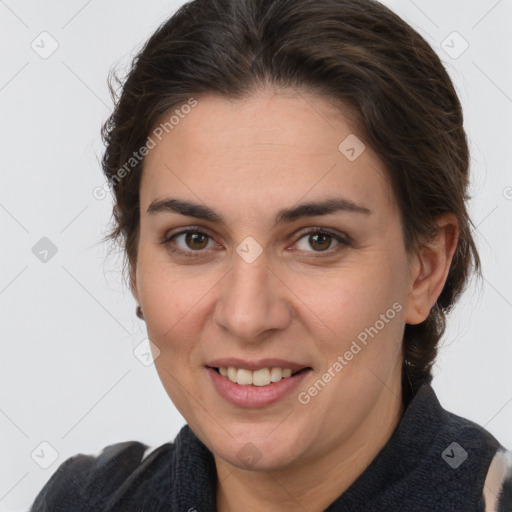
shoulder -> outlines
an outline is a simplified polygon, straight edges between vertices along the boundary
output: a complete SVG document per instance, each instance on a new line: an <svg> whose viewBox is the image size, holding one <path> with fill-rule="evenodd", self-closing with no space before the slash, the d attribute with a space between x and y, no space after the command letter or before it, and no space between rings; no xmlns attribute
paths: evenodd
<svg viewBox="0 0 512 512"><path fill-rule="evenodd" d="M91 455L79 454L65 460L58 468L36 498L29 512L46 512L62 510L71 510L79 512L103 510L109 503L130 491L135 481L139 483L145 479L154 477L162 465L166 455L172 452L174 447L173 443L167 443L151 451L147 445L136 441L128 441L109 445L102 449L99 455Z"/></svg>
<svg viewBox="0 0 512 512"><path fill-rule="evenodd" d="M489 466L486 476L483 493L484 512L512 512L512 451L506 450L500 447L495 454Z"/></svg>
<svg viewBox="0 0 512 512"><path fill-rule="evenodd" d="M486 429L471 421L451 413L447 412L447 419L448 429L454 437L458 437L464 445L453 448L449 455L462 451L464 456L480 460L480 464L473 469L472 476L480 476L475 483L480 491L479 512L512 512L512 451L506 449Z"/></svg>
<svg viewBox="0 0 512 512"><path fill-rule="evenodd" d="M484 427L468 419L453 413L442 407L433 389L429 384L425 384L416 393L405 411L403 421L407 435L407 443L403 444L408 452L416 446L420 446L414 453L420 475L427 481L432 492L432 499L436 501L435 510L472 510L480 512L512 512L511 505L506 508L485 508L489 501L485 496L485 492L489 493L487 477L495 458L503 447L496 438ZM416 509L412 507L415 496L411 494L409 507L403 510Z"/></svg>

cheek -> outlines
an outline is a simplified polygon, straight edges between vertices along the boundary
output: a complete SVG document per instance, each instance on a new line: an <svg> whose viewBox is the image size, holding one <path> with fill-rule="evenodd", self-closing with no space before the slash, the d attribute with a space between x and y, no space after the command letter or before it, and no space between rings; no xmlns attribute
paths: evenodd
<svg viewBox="0 0 512 512"><path fill-rule="evenodd" d="M141 264L141 271L144 275L141 288L148 337L159 349L159 355L155 362L155 366L161 381L167 393L179 411L189 411L195 402L202 399L202 390L197 388L196 381L198 366L199 339L204 325L204 319L208 317L205 311L207 297L204 293L211 287L206 287L206 281L193 276L177 277L175 268L171 275L170 266L145 265ZM193 395L192 406L189 400Z"/></svg>
<svg viewBox="0 0 512 512"><path fill-rule="evenodd" d="M327 331L331 331L331 336L346 333L353 334L367 326L372 325L396 302L401 302L403 293L397 276L385 265L373 265L353 266L330 274L320 275L313 279L307 276L302 276L297 278L296 294L317 319L319 323L323 323Z"/></svg>
<svg viewBox="0 0 512 512"><path fill-rule="evenodd" d="M203 280L193 273L192 267L178 268L169 264L161 254L151 254L147 251L141 251L137 266L137 274L138 290L143 308L149 338L163 351L173 350L178 342L182 350L186 348L191 344L188 340L200 324L199 317L202 313L207 299L206 291L211 288L210 279L205 274Z"/></svg>
<svg viewBox="0 0 512 512"><path fill-rule="evenodd" d="M351 267L349 272L340 273L325 281L322 293L310 294L307 302L309 309L318 313L324 328L325 336L319 336L318 348L323 354L325 369L331 368L340 355L343 359L341 371L354 385L358 380L363 388L369 371L385 379L400 357L404 324L403 289L401 279L386 260L382 259L382 264L376 265L373 258L373 265L363 266L359 268Z"/></svg>

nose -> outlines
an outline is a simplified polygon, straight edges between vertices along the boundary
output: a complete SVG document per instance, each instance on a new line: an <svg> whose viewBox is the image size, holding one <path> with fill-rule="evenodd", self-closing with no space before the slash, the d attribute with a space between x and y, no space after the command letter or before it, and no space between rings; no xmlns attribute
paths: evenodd
<svg viewBox="0 0 512 512"><path fill-rule="evenodd" d="M290 298L291 293L276 271L270 268L264 252L255 261L248 263L236 254L233 255L234 261L232 268L226 277L220 283L219 295L214 312L214 319L217 325L230 333L233 338L243 342L253 343L260 341L271 331L284 329L290 325L293 316Z"/></svg>

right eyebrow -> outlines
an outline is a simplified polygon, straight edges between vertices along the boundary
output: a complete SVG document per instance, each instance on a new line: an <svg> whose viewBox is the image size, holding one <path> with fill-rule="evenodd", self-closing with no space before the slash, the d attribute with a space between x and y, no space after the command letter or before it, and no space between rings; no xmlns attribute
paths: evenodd
<svg viewBox="0 0 512 512"><path fill-rule="evenodd" d="M163 200L154 201L150 204L147 210L148 214L153 215L165 212L177 213L185 216L194 217L212 222L225 224L223 217L207 206L184 200L180 200L171 198L161 199Z"/></svg>

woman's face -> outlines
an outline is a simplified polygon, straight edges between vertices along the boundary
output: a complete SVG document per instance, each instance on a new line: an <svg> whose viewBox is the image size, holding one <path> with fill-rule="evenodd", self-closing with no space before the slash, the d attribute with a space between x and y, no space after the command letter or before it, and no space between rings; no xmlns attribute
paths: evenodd
<svg viewBox="0 0 512 512"><path fill-rule="evenodd" d="M367 144L365 149L346 116L323 99L309 94L257 92L240 101L212 96L197 97L193 107L180 110L179 120L153 138L156 144L146 157L140 192L141 217L137 264L132 275L135 296L142 306L150 340L160 349L155 365L168 395L197 435L220 459L242 468L279 469L311 461L344 445L354 449L401 406L400 388L403 327L410 309L409 296L413 280L410 262L405 251L399 213L381 161Z"/></svg>

